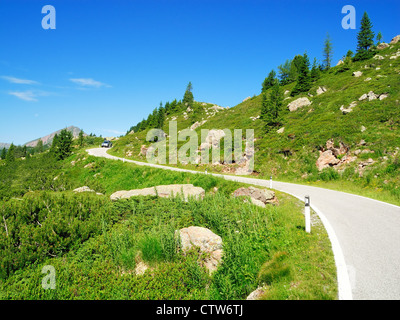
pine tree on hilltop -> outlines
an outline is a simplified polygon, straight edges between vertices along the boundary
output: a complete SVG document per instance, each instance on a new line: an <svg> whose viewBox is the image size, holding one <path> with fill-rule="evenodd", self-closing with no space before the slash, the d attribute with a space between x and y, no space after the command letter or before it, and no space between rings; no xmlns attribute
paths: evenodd
<svg viewBox="0 0 400 320"><path fill-rule="evenodd" d="M361 20L361 25L360 30L357 36L358 43L357 44L357 51L353 61L358 61L365 60L371 58L374 54L374 50L370 50L374 47L374 33L372 30L372 24L366 11Z"/></svg>
<svg viewBox="0 0 400 320"><path fill-rule="evenodd" d="M185 108L188 107L192 107L194 100L193 94L192 92L193 88L191 82L188 83L182 102Z"/></svg>
<svg viewBox="0 0 400 320"><path fill-rule="evenodd" d="M381 42L383 38L382 33L379 31L376 37L376 41L377 39L378 43L377 42L378 46Z"/></svg>
<svg viewBox="0 0 400 320"><path fill-rule="evenodd" d="M262 84L262 89L261 91L262 93L266 91L270 88L273 87L276 82L277 82L276 73L274 70L271 70L268 76L268 78L267 76Z"/></svg>
<svg viewBox="0 0 400 320"><path fill-rule="evenodd" d="M331 68L331 64L333 55L333 49L331 41L329 34L327 34L324 44L324 48L323 52L324 56L324 62L323 60L325 70L329 70Z"/></svg>

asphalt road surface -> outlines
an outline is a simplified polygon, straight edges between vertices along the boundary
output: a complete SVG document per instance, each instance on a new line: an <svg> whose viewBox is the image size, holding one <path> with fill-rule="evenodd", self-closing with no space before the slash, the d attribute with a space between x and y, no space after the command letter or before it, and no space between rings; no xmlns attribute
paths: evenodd
<svg viewBox="0 0 400 320"><path fill-rule="evenodd" d="M312 209L317 212L325 226L330 238L335 258L338 275L339 299L374 300L400 300L400 207L363 197L342 192L315 187L296 184L273 181L271 188L291 194L303 200L306 195L310 196ZM90 155L128 162L170 170L197 173L201 172L164 166L124 159L107 154L107 149L98 148L87 150ZM227 179L266 187L270 187L270 180L253 179L249 177L213 174Z"/></svg>

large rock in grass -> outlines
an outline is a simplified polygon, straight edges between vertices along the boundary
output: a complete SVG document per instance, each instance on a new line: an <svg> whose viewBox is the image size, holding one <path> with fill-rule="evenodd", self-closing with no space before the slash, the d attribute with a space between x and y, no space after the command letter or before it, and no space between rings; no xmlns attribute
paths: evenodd
<svg viewBox="0 0 400 320"><path fill-rule="evenodd" d="M214 233L210 230L206 228L202 227L195 226L191 226L191 227L180 229L179 232L181 244L181 248L183 252L189 250L194 247L199 248L200 252L206 254L206 258L204 262L205 267L209 270L210 273L216 270L222 259L223 251L223 245L222 238Z"/></svg>
<svg viewBox="0 0 400 320"><path fill-rule="evenodd" d="M287 106L290 112L296 111L296 110L305 106L307 106L311 104L310 100L306 97L302 97L295 100L288 104L288 106Z"/></svg>
<svg viewBox="0 0 400 320"><path fill-rule="evenodd" d="M84 187L77 188L72 191L79 193L86 192L95 192L95 191L86 186L82 186Z"/></svg>
<svg viewBox="0 0 400 320"><path fill-rule="evenodd" d="M112 194L110 197L111 200L127 199L136 196L154 196L165 197L167 198L171 196L176 197L178 194L183 196L186 202L189 197L194 197L197 199L202 199L205 194L205 190L200 187L196 187L191 184L175 184L173 185L162 185L148 188L140 189L136 189L128 191L118 191Z"/></svg>
<svg viewBox="0 0 400 320"><path fill-rule="evenodd" d="M326 87L322 86L323 87L318 87L317 92L316 90L317 95L319 95L325 93L327 91Z"/></svg>
<svg viewBox="0 0 400 320"><path fill-rule="evenodd" d="M246 196L250 197L253 204L263 207L267 204L276 203L275 191L274 193L273 191L266 189L261 189L253 187L247 187L249 188L241 187L233 192L233 196L236 197Z"/></svg>
<svg viewBox="0 0 400 320"><path fill-rule="evenodd" d="M399 42L400 40L400 35L395 36L391 41L390 44L395 44Z"/></svg>
<svg viewBox="0 0 400 320"><path fill-rule="evenodd" d="M377 49L380 50L384 49L389 47L389 44L383 42L381 43L378 45L377 44Z"/></svg>
<svg viewBox="0 0 400 320"><path fill-rule="evenodd" d="M266 293L268 289L267 286L262 286L264 287L259 287L255 290L249 294L249 296L245 299L248 300L260 300L265 293Z"/></svg>
<svg viewBox="0 0 400 320"><path fill-rule="evenodd" d="M318 169L320 171L325 168L339 164L340 160L333 154L332 150L327 150L323 152L320 151L320 155L317 161L316 160L316 165Z"/></svg>

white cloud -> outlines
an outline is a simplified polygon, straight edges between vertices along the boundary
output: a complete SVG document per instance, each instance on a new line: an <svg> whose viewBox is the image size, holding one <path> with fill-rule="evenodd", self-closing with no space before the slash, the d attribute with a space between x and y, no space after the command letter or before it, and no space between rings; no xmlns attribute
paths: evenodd
<svg viewBox="0 0 400 320"><path fill-rule="evenodd" d="M9 94L14 96L22 100L27 101L39 101L36 99L36 95L31 91L16 91L12 92L9 92Z"/></svg>
<svg viewBox="0 0 400 320"><path fill-rule="evenodd" d="M51 94L51 93L43 91L34 91L28 90L26 91L12 91L8 92L9 94L14 96L22 100L27 101L38 101L37 97L43 96L47 96Z"/></svg>
<svg viewBox="0 0 400 320"><path fill-rule="evenodd" d="M35 84L40 84L37 81L25 79L22 79L9 76L1 76L2 79L6 80L11 83L18 84L26 84L30 85Z"/></svg>
<svg viewBox="0 0 400 320"><path fill-rule="evenodd" d="M86 87L92 87L96 88L103 87L103 86L110 87L110 86L106 84L95 80L90 78L71 78L69 80L81 86Z"/></svg>

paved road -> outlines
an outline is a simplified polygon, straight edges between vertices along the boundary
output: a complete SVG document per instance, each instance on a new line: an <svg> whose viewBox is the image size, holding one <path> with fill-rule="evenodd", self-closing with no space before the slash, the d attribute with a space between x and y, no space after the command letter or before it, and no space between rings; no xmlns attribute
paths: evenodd
<svg viewBox="0 0 400 320"><path fill-rule="evenodd" d="M277 190L289 193L301 199L306 195L310 196L312 208L318 213L328 232L334 253L338 273L339 299L376 300L381 299L400 300L400 207L367 198L336 191L315 187L274 181L272 187ZM212 174L231 180L268 187L271 181L238 176ZM99 148L87 150L89 154L100 157L104 157L117 160L122 159L107 154L107 150ZM190 170L174 168L129 160L123 160L128 162L171 170L198 173Z"/></svg>

